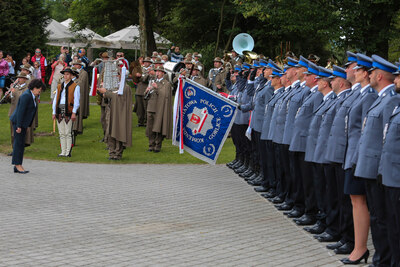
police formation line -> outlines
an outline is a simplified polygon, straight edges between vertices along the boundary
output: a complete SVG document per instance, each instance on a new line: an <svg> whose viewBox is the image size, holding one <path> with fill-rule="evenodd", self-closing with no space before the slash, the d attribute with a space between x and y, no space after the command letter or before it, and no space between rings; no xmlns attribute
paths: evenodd
<svg viewBox="0 0 400 267"><path fill-rule="evenodd" d="M342 259L343 264L357 264L368 259L369 251L367 247L368 233L370 228L375 252L370 266L400 266L400 127L400 95L395 92L400 90L400 71L397 66L376 55L369 56L347 52L348 62L342 67L334 65L332 70L318 66L313 62L301 56L297 59L289 56L283 70L273 61L261 60L252 64L236 65L232 74L227 76L226 82L231 98L237 101L240 110L236 118L231 132L236 151L236 158L226 165L243 178L259 192L287 216L321 242L330 242L326 247L338 254L350 254Z"/></svg>

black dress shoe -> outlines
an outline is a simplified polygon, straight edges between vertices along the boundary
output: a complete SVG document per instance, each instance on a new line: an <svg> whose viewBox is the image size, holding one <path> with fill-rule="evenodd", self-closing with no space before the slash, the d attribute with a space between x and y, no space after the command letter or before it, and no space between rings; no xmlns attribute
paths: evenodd
<svg viewBox="0 0 400 267"><path fill-rule="evenodd" d="M314 238L315 238L320 242L334 242L339 241L340 238L338 236L334 236L326 232L324 232L322 233L314 236Z"/></svg>
<svg viewBox="0 0 400 267"><path fill-rule="evenodd" d="M238 159L234 159L234 160L226 164L227 167L232 168L233 165L236 164L237 160L238 162Z"/></svg>
<svg viewBox="0 0 400 267"><path fill-rule="evenodd" d="M259 176L259 174L255 172L252 171L250 174L250 176L248 175L245 177L243 177L245 181L249 182L250 181L257 179Z"/></svg>
<svg viewBox="0 0 400 267"><path fill-rule="evenodd" d="M245 172L247 169L248 168L244 165L243 164L240 168L234 169L234 172L238 174Z"/></svg>
<svg viewBox="0 0 400 267"><path fill-rule="evenodd" d="M262 197L267 198L274 198L276 195L275 191L271 190L270 189L267 193L263 194L261 194Z"/></svg>
<svg viewBox="0 0 400 267"><path fill-rule="evenodd" d="M251 168L248 168L247 170L239 174L239 176L243 178L247 178L251 177L254 173Z"/></svg>
<svg viewBox="0 0 400 267"><path fill-rule="evenodd" d="M328 244L326 247L327 249L334 250L338 248L339 248L345 244L343 242L339 240L338 242L332 244Z"/></svg>
<svg viewBox="0 0 400 267"><path fill-rule="evenodd" d="M288 214L287 213L288 218L298 218L302 216L303 214L304 213L296 209L295 209L293 210Z"/></svg>
<svg viewBox="0 0 400 267"><path fill-rule="evenodd" d="M256 178L250 181L248 181L248 184L254 186L260 186L263 181L263 178L259 176L256 177Z"/></svg>
<svg viewBox="0 0 400 267"><path fill-rule="evenodd" d="M161 151L159 150L154 150L153 152L155 153L159 153Z"/></svg>
<svg viewBox="0 0 400 267"><path fill-rule="evenodd" d="M272 203L275 204L279 204L283 203L284 199L280 198L282 197L277 196L272 199L271 200Z"/></svg>
<svg viewBox="0 0 400 267"><path fill-rule="evenodd" d="M6 155L8 156L12 156L14 154L11 152Z"/></svg>
<svg viewBox="0 0 400 267"><path fill-rule="evenodd" d="M353 251L354 247L354 244L349 242L346 243L340 247L335 249L335 251L334 249L335 254L349 254Z"/></svg>
<svg viewBox="0 0 400 267"><path fill-rule="evenodd" d="M297 219L294 219L295 223L300 226L312 225L315 224L316 220L315 217L310 215L304 214L304 215Z"/></svg>
<svg viewBox="0 0 400 267"><path fill-rule="evenodd" d="M23 171L19 171L14 165L14 173L25 174L30 172L25 170Z"/></svg>
<svg viewBox="0 0 400 267"><path fill-rule="evenodd" d="M342 263L346 265L348 264L351 265L355 265L359 264L362 260L364 260L366 264L367 263L369 255L369 250L367 249L365 253L358 259L353 261L348 258L341 259Z"/></svg>
<svg viewBox="0 0 400 267"><path fill-rule="evenodd" d="M153 152L153 149L148 149L147 152Z"/></svg>
<svg viewBox="0 0 400 267"><path fill-rule="evenodd" d="M284 203L280 205L277 205L275 206L278 210L285 211L291 210L293 206L289 204L285 203Z"/></svg>
<svg viewBox="0 0 400 267"><path fill-rule="evenodd" d="M268 192L269 188L267 188L263 186L258 186L260 187L255 187L254 190L256 192L260 192L258 193L264 192Z"/></svg>
<svg viewBox="0 0 400 267"><path fill-rule="evenodd" d="M319 224L315 224L314 226L308 227L304 227L304 230L312 234L320 234L324 232L326 228L323 226Z"/></svg>
<svg viewBox="0 0 400 267"><path fill-rule="evenodd" d="M238 161L230 167L232 167L232 169L235 169L243 165L243 161L239 160Z"/></svg>

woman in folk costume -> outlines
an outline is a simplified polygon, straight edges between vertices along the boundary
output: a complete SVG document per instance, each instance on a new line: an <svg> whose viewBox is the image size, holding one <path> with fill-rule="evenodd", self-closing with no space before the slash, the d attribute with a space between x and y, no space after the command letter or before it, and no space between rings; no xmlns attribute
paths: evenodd
<svg viewBox="0 0 400 267"><path fill-rule="evenodd" d="M120 80L119 84L119 88L112 88L110 91L102 87L98 89L99 93L103 95L104 98L108 100L106 108L106 122L105 141L108 145L109 157L110 160L119 160L122 158L123 150L127 147L132 147L132 94L130 86L126 82L127 71L125 66L119 63L118 72L118 76Z"/></svg>
<svg viewBox="0 0 400 267"><path fill-rule="evenodd" d="M162 144L163 138L171 138L172 132L172 88L170 82L165 79L164 76L166 72L162 66L155 68L156 74L156 81L149 85L145 93L148 97L147 114L147 121L146 134L149 139L149 152L160 152Z"/></svg>

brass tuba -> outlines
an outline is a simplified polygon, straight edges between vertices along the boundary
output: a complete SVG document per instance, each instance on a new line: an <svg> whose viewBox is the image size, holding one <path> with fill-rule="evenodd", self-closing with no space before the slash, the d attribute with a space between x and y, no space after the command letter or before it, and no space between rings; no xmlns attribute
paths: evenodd
<svg viewBox="0 0 400 267"><path fill-rule="evenodd" d="M234 39L233 38L232 46L235 52L244 57L244 61L247 63L252 64L253 60L256 60L258 57L257 53L253 52L252 51L254 47L254 39L249 34L245 33L241 33L237 35L236 35Z"/></svg>

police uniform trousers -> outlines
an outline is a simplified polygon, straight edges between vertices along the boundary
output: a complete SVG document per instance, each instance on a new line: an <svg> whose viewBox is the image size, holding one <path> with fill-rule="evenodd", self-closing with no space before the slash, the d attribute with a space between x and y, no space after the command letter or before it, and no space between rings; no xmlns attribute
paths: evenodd
<svg viewBox="0 0 400 267"><path fill-rule="evenodd" d="M147 112L147 125L148 129L147 130L149 141L149 149L152 150L159 151L161 150L163 138L162 133L153 132L152 130L155 117L155 112Z"/></svg>
<svg viewBox="0 0 400 267"><path fill-rule="evenodd" d="M148 101L144 100L144 96L140 95L135 95L135 106L136 114L138 118L138 124L140 125L144 125L146 122L146 118L147 102Z"/></svg>
<svg viewBox="0 0 400 267"><path fill-rule="evenodd" d="M325 174L323 165L318 163L312 163L313 167L313 182L315 191L315 196L317 201L318 211L317 219L320 221L321 225L325 226L326 222L326 181Z"/></svg>
<svg viewBox="0 0 400 267"><path fill-rule="evenodd" d="M368 206L370 213L370 221L371 233L375 251L373 258L373 264L376 266L390 266L391 258L390 248L388 238L388 231L385 208L386 208L384 189L382 184L378 184L376 179L364 179L366 188L366 194ZM395 253L399 253L398 251Z"/></svg>
<svg viewBox="0 0 400 267"><path fill-rule="evenodd" d="M23 156L25 147L25 138L27 129L25 128L21 128L21 133L16 133L16 128L17 130L16 124L13 124L14 136L13 144L12 163L14 165L22 165L23 160Z"/></svg>
<svg viewBox="0 0 400 267"><path fill-rule="evenodd" d="M291 190L290 195L292 196L294 203L294 209L295 209L303 213L305 208L304 205L304 198L303 181L301 168L301 164L303 163L301 159L300 153L298 152L289 151L290 167L291 186Z"/></svg>
<svg viewBox="0 0 400 267"><path fill-rule="evenodd" d="M239 124L238 126L238 130L239 144L240 152L244 157L248 159L248 160L250 163L252 159L251 148L251 143L249 139L247 138L245 134L247 130L248 126L247 124Z"/></svg>
<svg viewBox="0 0 400 267"><path fill-rule="evenodd" d="M326 232L337 238L340 234L340 209L338 193L338 188L336 176L336 170L334 165L330 164L323 164L324 171L325 175L325 180L326 208L325 213L326 211L326 223L327 227Z"/></svg>
<svg viewBox="0 0 400 267"><path fill-rule="evenodd" d="M389 238L388 236L392 257L392 266L400 266L400 206L400 188L390 187L384 186L386 206L386 214L388 229Z"/></svg>
<svg viewBox="0 0 400 267"><path fill-rule="evenodd" d="M260 166L261 166L260 153L260 141L261 133L257 131L252 130L251 136L253 137L251 139L253 164L254 168L253 171L258 172L260 172L261 171Z"/></svg>
<svg viewBox="0 0 400 267"><path fill-rule="evenodd" d="M291 189L290 187L291 179L290 169L289 154L288 146L283 144L276 144L279 148L279 152L280 164L280 175L279 179L281 184L281 189L282 191L279 196L284 198L286 203L290 205L294 205L294 201L289 194L289 193Z"/></svg>
<svg viewBox="0 0 400 267"><path fill-rule="evenodd" d="M243 160L242 156L243 156L240 152L240 143L239 141L240 139L238 135L239 135L239 128L238 124L233 123L231 130L231 136L233 143L235 147L235 154L236 154L235 158Z"/></svg>
<svg viewBox="0 0 400 267"><path fill-rule="evenodd" d="M335 163L331 165L334 165L335 170L338 192L337 191L339 210L340 210L339 217L339 222L340 226L339 231L342 238L341 239L342 243L350 242L354 244L354 228L352 210L352 206L350 196L344 193L345 176L345 172L343 168L342 169L342 164Z"/></svg>
<svg viewBox="0 0 400 267"><path fill-rule="evenodd" d="M314 184L313 177L313 163L304 161L305 156L305 152L295 152L298 154L297 158L301 173L304 202L304 213L309 216L315 217L318 212L317 200L316 200Z"/></svg>
<svg viewBox="0 0 400 267"><path fill-rule="evenodd" d="M274 169L275 162L274 153L272 143L270 140L260 140L260 152L261 166L261 170L263 174L263 179L260 185L266 188L272 188L275 190L276 183L275 178L275 167Z"/></svg>

